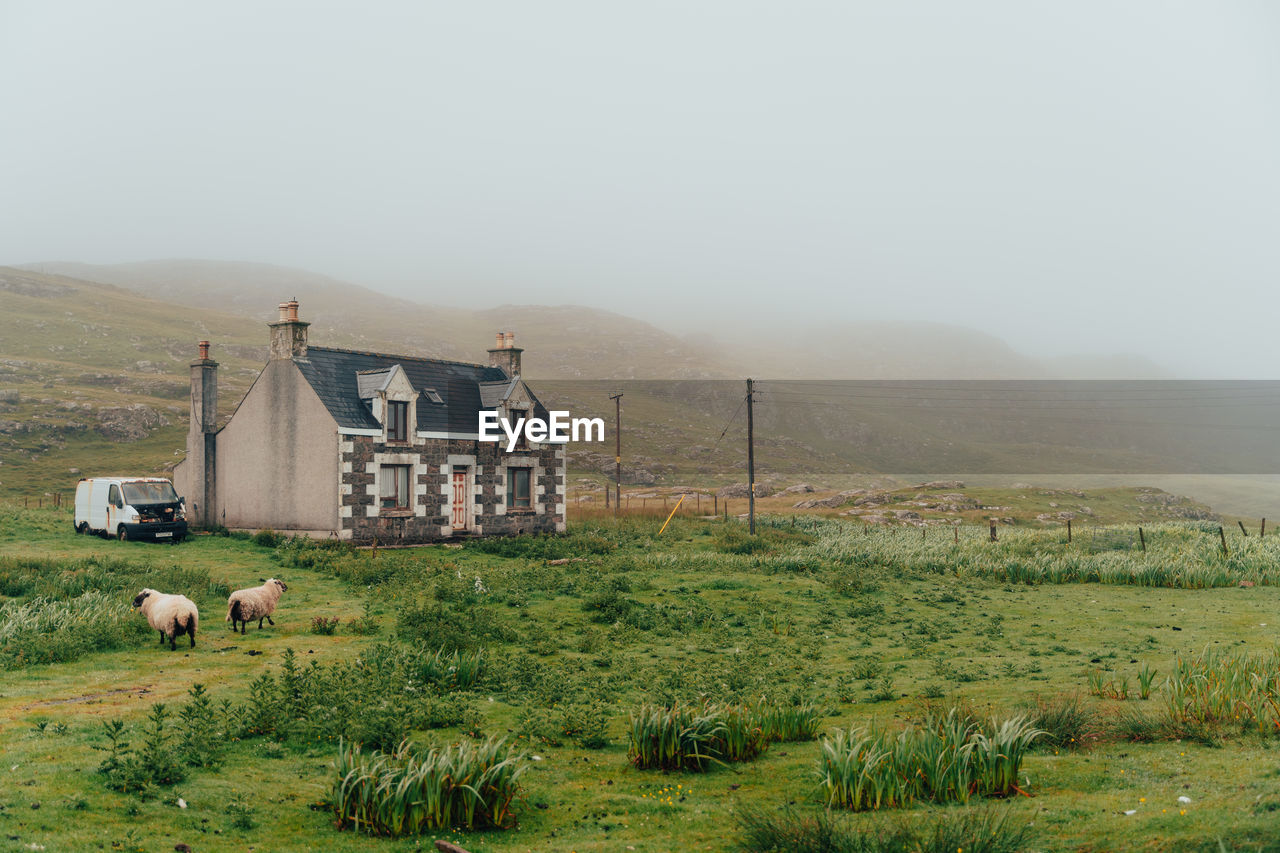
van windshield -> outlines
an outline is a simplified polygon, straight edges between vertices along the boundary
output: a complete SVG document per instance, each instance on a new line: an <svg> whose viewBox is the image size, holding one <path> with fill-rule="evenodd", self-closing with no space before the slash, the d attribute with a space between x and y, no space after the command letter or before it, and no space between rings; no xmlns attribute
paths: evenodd
<svg viewBox="0 0 1280 853"><path fill-rule="evenodd" d="M123 491L126 502L131 505L176 502L177 498L171 482L136 482L123 484Z"/></svg>

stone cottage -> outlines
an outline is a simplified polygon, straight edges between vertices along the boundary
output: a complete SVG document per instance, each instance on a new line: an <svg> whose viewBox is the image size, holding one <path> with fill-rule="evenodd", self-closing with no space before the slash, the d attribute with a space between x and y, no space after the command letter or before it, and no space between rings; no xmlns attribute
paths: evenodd
<svg viewBox="0 0 1280 853"><path fill-rule="evenodd" d="M217 429L217 363L210 358L208 341L200 341L199 358L191 364L191 418L186 457L174 470L174 482L195 524L220 524L233 529L270 529L343 540L418 543L467 537L565 530L565 444L523 441L508 453L506 444L479 441L478 419L481 411L492 411L514 423L521 417L547 418L547 412L520 377L521 353L511 333L499 333L487 365L309 346L306 322L299 320L296 300L279 305L279 320L270 323L270 359L223 429Z"/></svg>

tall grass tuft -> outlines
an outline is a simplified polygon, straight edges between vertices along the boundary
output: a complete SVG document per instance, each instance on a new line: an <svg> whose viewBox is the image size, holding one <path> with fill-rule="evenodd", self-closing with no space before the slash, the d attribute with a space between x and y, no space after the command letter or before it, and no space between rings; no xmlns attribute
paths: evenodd
<svg viewBox="0 0 1280 853"><path fill-rule="evenodd" d="M150 635L146 621L132 613L130 600L95 590L91 590L68 600L36 598L26 602L11 600L0 604L0 668L13 669L32 664L70 661L90 652L130 645Z"/></svg>
<svg viewBox="0 0 1280 853"><path fill-rule="evenodd" d="M484 671L485 659L485 650L481 648L469 651L455 650L446 654L443 648L432 654L424 654L419 663L419 673L423 680L439 686L443 689L469 689L479 680Z"/></svg>
<svg viewBox="0 0 1280 853"><path fill-rule="evenodd" d="M702 705L676 705L672 707L644 705L630 715L628 757L636 768L702 772L717 764L751 760L765 750L767 741L757 715L744 706L707 703Z"/></svg>
<svg viewBox="0 0 1280 853"><path fill-rule="evenodd" d="M1005 796L1018 790L1018 776L1022 760L1033 742L1044 733L1022 716L982 726L954 708L946 715L933 715L917 726L910 726L895 734L864 726L842 731L823 743L817 774L827 807L862 811L903 806L917 800L966 803L973 796Z"/></svg>
<svg viewBox="0 0 1280 853"><path fill-rule="evenodd" d="M1176 658L1167 685L1166 709L1169 720L1175 724L1215 728L1238 726L1242 729L1254 728L1263 735L1280 734L1280 647L1255 652L1241 649L1215 649L1211 647L1194 656Z"/></svg>
<svg viewBox="0 0 1280 853"><path fill-rule="evenodd" d="M519 790L518 781L527 768L523 753L518 754L503 740L490 739L478 744L466 742L417 755L407 741L390 753L364 754L359 746L340 743L335 768L336 774L329 801L340 829L350 829L375 835L395 837L451 828L506 828L516 825L511 806Z"/></svg>
<svg viewBox="0 0 1280 853"><path fill-rule="evenodd" d="M1100 717L1094 709L1083 704L1078 695L1039 698L1029 710L1030 723L1043 732L1037 743L1056 749L1079 749L1097 742L1102 737L1103 727Z"/></svg>
<svg viewBox="0 0 1280 853"><path fill-rule="evenodd" d="M761 701L751 708L767 742L787 742L810 741L816 739L821 727L820 711L811 703L786 705Z"/></svg>

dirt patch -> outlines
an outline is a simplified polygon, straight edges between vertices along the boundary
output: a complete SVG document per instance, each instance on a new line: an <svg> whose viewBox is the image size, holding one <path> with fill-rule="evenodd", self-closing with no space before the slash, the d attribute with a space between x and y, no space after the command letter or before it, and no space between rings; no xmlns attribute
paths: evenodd
<svg viewBox="0 0 1280 853"><path fill-rule="evenodd" d="M139 696L143 696L151 692L151 686L124 688L74 697L41 701L25 706L24 710L45 707L57 706L78 703L90 703L121 694L135 694Z"/></svg>

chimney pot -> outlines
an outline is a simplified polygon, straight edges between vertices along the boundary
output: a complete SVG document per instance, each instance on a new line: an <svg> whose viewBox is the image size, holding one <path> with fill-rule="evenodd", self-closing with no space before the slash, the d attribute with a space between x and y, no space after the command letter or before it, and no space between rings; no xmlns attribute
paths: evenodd
<svg viewBox="0 0 1280 853"><path fill-rule="evenodd" d="M198 342L199 354L200 360L209 360L210 356L209 354L210 346L210 342L206 340Z"/></svg>
<svg viewBox="0 0 1280 853"><path fill-rule="evenodd" d="M270 345L270 359L307 358L307 329L310 324L298 319L298 301L294 299L288 302L279 303L279 320L268 324L271 330Z"/></svg>
<svg viewBox="0 0 1280 853"><path fill-rule="evenodd" d="M521 374L521 350L515 347L514 332L507 332L499 331L497 334L495 347L489 350L490 362L491 366L502 368L510 378Z"/></svg>

